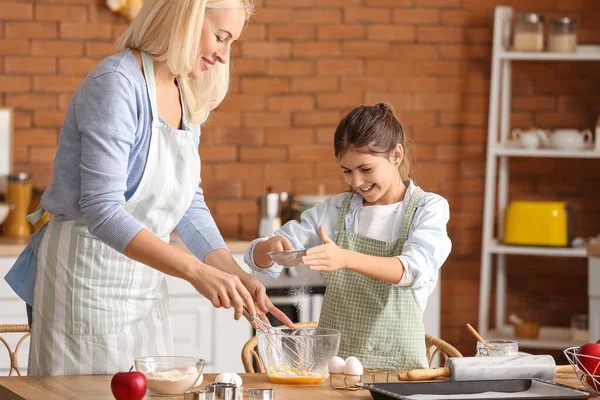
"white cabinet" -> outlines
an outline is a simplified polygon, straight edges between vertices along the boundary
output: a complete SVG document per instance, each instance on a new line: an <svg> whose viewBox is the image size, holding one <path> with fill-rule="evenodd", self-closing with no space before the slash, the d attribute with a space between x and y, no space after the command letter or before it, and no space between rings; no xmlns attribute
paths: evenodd
<svg viewBox="0 0 600 400"><path fill-rule="evenodd" d="M205 372L221 372L226 371L243 372L243 366L241 360L241 351L244 344L252 335L252 328L246 320L235 321L233 317L233 310L215 309L210 302L200 295L179 296L171 294L170 305L175 355L195 356L205 360Z"/></svg>
<svg viewBox="0 0 600 400"><path fill-rule="evenodd" d="M225 371L244 372L241 360L241 350L246 341L250 339L253 334L251 325L244 319L235 322L233 315L233 310L215 309L209 301L198 293L189 283L180 279L168 276L167 279L169 287L171 315L175 354L195 356L206 360L205 372L221 372ZM27 324L27 318L25 304L12 290L5 281L4 277L17 258L9 257L0 257L0 324ZM29 348L29 338L21 346L19 353L19 364L22 374L26 373ZM0 343L0 376L7 375L9 371L10 361L4 346ZM2 334L14 349L22 334ZM243 263L241 254L234 254L235 261Z"/></svg>
<svg viewBox="0 0 600 400"><path fill-rule="evenodd" d="M241 351L243 346L253 335L252 327L244 318L236 322L233 317L233 309L215 309L209 301L198 293L188 282L169 276L167 279L169 287L171 315L175 355L184 355L195 356L205 360L205 372L244 372L241 360ZM243 265L243 254L233 254L238 264Z"/></svg>
<svg viewBox="0 0 600 400"><path fill-rule="evenodd" d="M16 257L0 257L0 325L7 324L27 324L27 317L25 303L15 295L4 279L4 277L16 260ZM29 339L26 339L21 346L18 353L18 363L22 374L25 374L27 369L27 361L29 349ZM10 368L10 360L8 352L2 343L0 343L0 376L8 375ZM7 341L13 352L19 340L22 338L23 334L15 333L0 334Z"/></svg>

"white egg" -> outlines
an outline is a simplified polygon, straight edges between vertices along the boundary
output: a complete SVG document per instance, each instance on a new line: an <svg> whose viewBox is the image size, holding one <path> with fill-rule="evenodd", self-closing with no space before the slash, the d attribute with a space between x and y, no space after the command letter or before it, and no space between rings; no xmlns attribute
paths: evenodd
<svg viewBox="0 0 600 400"><path fill-rule="evenodd" d="M346 384L354 384L359 383L360 377L363 373L363 366L361 362L355 357L352 356L347 358L345 362L344 373L346 376Z"/></svg>
<svg viewBox="0 0 600 400"><path fill-rule="evenodd" d="M217 375L215 379L216 384L217 383L229 383L234 384L238 387L242 387L242 378L236 373L226 372Z"/></svg>
<svg viewBox="0 0 600 400"><path fill-rule="evenodd" d="M345 362L341 357L335 356L329 360L328 365L328 369L329 373L334 374L343 374L344 372Z"/></svg>
<svg viewBox="0 0 600 400"><path fill-rule="evenodd" d="M236 373L231 373L235 382L235 383L237 387L241 387L243 386L242 383L243 383L242 379L240 375Z"/></svg>

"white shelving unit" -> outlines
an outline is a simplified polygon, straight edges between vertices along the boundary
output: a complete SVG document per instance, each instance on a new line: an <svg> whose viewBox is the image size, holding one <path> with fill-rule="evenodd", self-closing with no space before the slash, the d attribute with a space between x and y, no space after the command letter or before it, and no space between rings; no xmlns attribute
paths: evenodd
<svg viewBox="0 0 600 400"><path fill-rule="evenodd" d="M572 257L587 257L585 248L561 248L563 247L552 248L528 246L519 246L507 245L500 243L496 240L492 239L488 248L490 254L503 255L518 255L541 256Z"/></svg>
<svg viewBox="0 0 600 400"><path fill-rule="evenodd" d="M508 201L509 157L571 158L600 158L600 151L587 150L577 151L566 151L550 149L541 149L529 150L518 147L509 139L510 123L512 70L512 61L600 61L600 46L578 46L576 53L519 52L509 51L510 27L514 9L510 7L500 6L495 9L491 83L487 151L481 271L478 330L484 338L514 339L512 325L505 324L506 316L506 255L552 256L559 257L586 257L586 250L582 248L558 248L503 245L497 238L502 238L504 230L504 215ZM518 340L521 348L563 349L581 344L571 341L570 328L552 327L542 327L537 340ZM495 330L489 330L492 260L496 257L496 307ZM494 233L494 215L497 215L497 232Z"/></svg>

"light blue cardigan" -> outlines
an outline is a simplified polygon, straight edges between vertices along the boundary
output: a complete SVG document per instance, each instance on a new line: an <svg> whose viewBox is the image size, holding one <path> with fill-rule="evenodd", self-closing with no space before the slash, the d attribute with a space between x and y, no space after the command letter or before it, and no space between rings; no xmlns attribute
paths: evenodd
<svg viewBox="0 0 600 400"><path fill-rule="evenodd" d="M60 134L58 150L54 161L52 181L42 198L42 207L52 214L65 216L70 219L85 219L91 233L121 253L134 236L142 229L142 225L124 210L125 201L131 197L141 181L149 150L152 116L145 80L137 60L131 51L127 50L102 60L82 82L71 99ZM202 189L198 188L189 208L175 230L192 253L202 261L211 250L227 247L205 203ZM30 306L33 302L33 293L37 264L37 251L46 226L36 232L5 278L16 293ZM199 145L200 126L183 127L194 131Z"/></svg>

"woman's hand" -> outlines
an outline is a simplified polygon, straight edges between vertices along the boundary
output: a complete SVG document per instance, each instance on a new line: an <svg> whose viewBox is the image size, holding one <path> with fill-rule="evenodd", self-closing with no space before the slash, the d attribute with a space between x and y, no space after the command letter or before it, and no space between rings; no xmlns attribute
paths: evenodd
<svg viewBox="0 0 600 400"><path fill-rule="evenodd" d="M256 311L253 298L251 294L242 282L240 278L236 275L221 271L202 262L196 270L198 272L189 280L196 290L208 299L212 303L215 308L234 308L234 319L239 320L243 314L244 305L250 314L255 315Z"/></svg>
<svg viewBox="0 0 600 400"><path fill-rule="evenodd" d="M263 321L268 322L265 314L270 313L290 329L295 329L293 322L288 317L284 312L275 307L266 294L266 287L252 275L246 275L248 277L242 278L242 282L253 298L259 311L259 316Z"/></svg>
<svg viewBox="0 0 600 400"><path fill-rule="evenodd" d="M341 269L348 268L349 264L349 253L347 250L339 248L328 236L321 225L319 228L319 234L324 244L310 248L306 251L306 255L302 259L302 263L308 266L312 270L329 272Z"/></svg>
<svg viewBox="0 0 600 400"><path fill-rule="evenodd" d="M217 249L208 254L205 258L205 264L195 257L162 241L147 229L142 229L130 242L124 251L124 255L169 275L184 279L192 284L196 290L210 300L214 307L234 308L235 312L234 316L238 320L242 315L243 305L252 313L256 312L253 298L236 274L243 272L226 249ZM220 269L210 266L212 265L221 265Z"/></svg>
<svg viewBox="0 0 600 400"><path fill-rule="evenodd" d="M293 246L287 237L281 236L275 236L266 240L258 242L255 246L253 255L254 255L254 264L260 268L268 268L273 265L273 261L267 253L275 251L294 250Z"/></svg>
<svg viewBox="0 0 600 400"><path fill-rule="evenodd" d="M220 271L233 276L241 283L244 293L248 293L251 299L252 306L249 307L246 299L245 304L248 311L251 315L258 315L263 321L268 321L265 314L270 312L273 315L287 326L293 327L293 323L289 319L284 313L275 307L266 295L266 290L263 284L258 281L253 275L248 273L241 269L228 250L224 249L219 249L211 251L206 257L204 261L210 265L215 265ZM236 320L241 314L238 315L236 308Z"/></svg>

